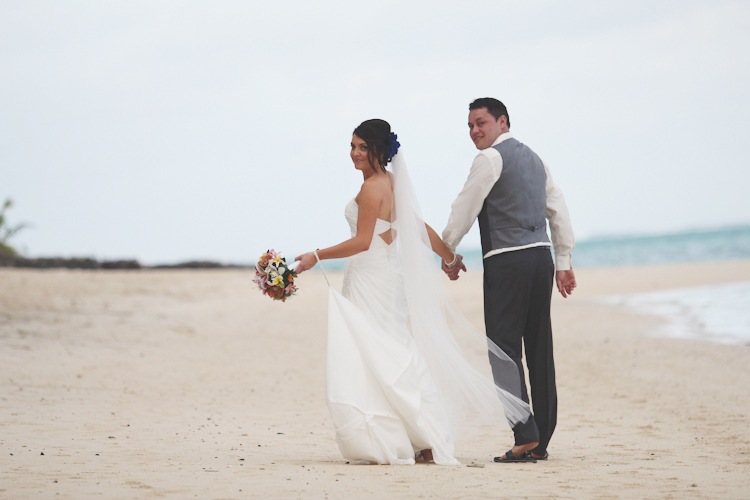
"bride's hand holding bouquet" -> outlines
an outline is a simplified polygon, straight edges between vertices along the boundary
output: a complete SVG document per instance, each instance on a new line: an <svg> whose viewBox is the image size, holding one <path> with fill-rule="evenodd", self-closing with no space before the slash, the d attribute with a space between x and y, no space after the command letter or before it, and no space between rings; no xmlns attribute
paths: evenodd
<svg viewBox="0 0 750 500"><path fill-rule="evenodd" d="M299 262L296 268L296 273L298 274L314 267L317 262L317 260L314 252L308 252L295 258L295 262Z"/></svg>

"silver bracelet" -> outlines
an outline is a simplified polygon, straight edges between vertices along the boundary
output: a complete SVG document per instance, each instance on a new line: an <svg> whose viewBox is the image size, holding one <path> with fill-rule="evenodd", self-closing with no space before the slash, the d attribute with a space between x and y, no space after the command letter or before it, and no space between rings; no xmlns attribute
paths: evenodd
<svg viewBox="0 0 750 500"><path fill-rule="evenodd" d="M446 263L446 265L448 268L452 268L456 263L458 258L458 254L454 252L453 251L454 257L454 258L451 263Z"/></svg>

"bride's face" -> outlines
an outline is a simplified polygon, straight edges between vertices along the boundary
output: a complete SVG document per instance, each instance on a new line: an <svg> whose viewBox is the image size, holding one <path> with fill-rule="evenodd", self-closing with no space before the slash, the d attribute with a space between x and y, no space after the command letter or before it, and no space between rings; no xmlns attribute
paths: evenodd
<svg viewBox="0 0 750 500"><path fill-rule="evenodd" d="M362 171L372 168L370 163L368 154L369 150L366 142L356 135L353 135L351 143L351 150L350 155L356 169Z"/></svg>

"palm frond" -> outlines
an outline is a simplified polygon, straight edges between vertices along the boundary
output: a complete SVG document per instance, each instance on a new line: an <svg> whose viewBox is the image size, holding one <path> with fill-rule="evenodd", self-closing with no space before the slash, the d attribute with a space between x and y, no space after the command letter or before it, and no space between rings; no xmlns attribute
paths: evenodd
<svg viewBox="0 0 750 500"><path fill-rule="evenodd" d="M18 254L14 248L7 244L7 241L16 234L23 229L30 227L30 225L26 223L20 223L12 227L7 224L5 216L6 210L13 206L12 199L8 198L3 204L0 210L0 252L15 254Z"/></svg>

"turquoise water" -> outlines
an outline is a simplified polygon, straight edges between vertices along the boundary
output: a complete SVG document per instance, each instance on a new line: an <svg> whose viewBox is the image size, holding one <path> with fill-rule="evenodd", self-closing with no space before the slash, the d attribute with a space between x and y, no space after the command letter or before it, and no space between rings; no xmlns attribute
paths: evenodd
<svg viewBox="0 0 750 500"><path fill-rule="evenodd" d="M627 306L641 313L662 316L667 322L654 334L673 337L706 339L727 344L750 345L750 281L711 286L688 288L605 298L605 302ZM628 236L592 239L577 242L573 255L573 268L598 267L611 267L705 261L741 259L750 259L750 225L710 230L693 231L651 236ZM460 249L468 269L482 270L482 252L478 249ZM325 262L326 269L343 269L344 259Z"/></svg>
<svg viewBox="0 0 750 500"><path fill-rule="evenodd" d="M577 242L573 255L573 268L588 267L607 267L686 262L739 259L750 258L750 225L712 230L684 232L650 236L627 236L584 240ZM482 269L482 257L481 250L471 249L463 252L465 262L471 269Z"/></svg>
<svg viewBox="0 0 750 500"><path fill-rule="evenodd" d="M588 239L577 242L573 255L573 268L594 267L612 267L717 260L750 259L750 225L699 231L690 231L668 234L648 236L628 236ZM482 270L482 253L480 249L470 248L458 248L463 257L468 269ZM344 258L325 262L326 269L343 270Z"/></svg>

